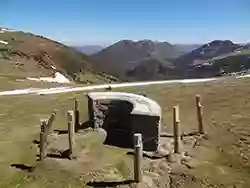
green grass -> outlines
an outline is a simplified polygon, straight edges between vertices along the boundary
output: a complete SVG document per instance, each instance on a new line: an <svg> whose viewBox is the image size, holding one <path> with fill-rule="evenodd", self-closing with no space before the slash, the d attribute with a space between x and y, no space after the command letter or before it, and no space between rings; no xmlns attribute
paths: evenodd
<svg viewBox="0 0 250 188"><path fill-rule="evenodd" d="M26 40L29 37L34 35L27 33L26 33L19 31L15 32L8 32L0 33L0 40L6 41L7 42L11 45L18 43L16 42L21 42Z"/></svg>
<svg viewBox="0 0 250 188"><path fill-rule="evenodd" d="M249 115L250 111L249 95L250 91L249 87L250 81L247 79L234 80L236 79L224 79L226 80L200 84L191 84L187 86L180 84L167 85L144 87L137 87L129 90L130 91L138 93L142 92L147 94L151 98L155 99L163 107L163 115L165 127L162 128L172 133L172 107L178 103L180 107L181 132L189 132L197 130L195 99L195 94L201 94L204 107L204 115L205 127L209 140L204 142L203 147L198 147L193 150L188 152L195 156L200 163L197 167L188 172L194 175L202 181L197 184L192 183L190 187L207 187L212 186L225 187L229 187L236 184L240 187L250 187L249 159L250 153L249 145L250 141L250 127L249 125L250 119ZM226 172L221 173L221 169ZM127 90L125 88L120 91Z"/></svg>
<svg viewBox="0 0 250 188"><path fill-rule="evenodd" d="M56 66L57 70L64 74L69 79L73 81L76 75L79 77L82 77L81 82L82 83L86 82L85 75L82 75L82 72L87 72L90 76L87 75L87 77L93 77L96 83L105 82L109 79L103 78L99 74L92 71L91 64L92 60L88 56L60 43L45 38L41 36L36 35L19 31L17 32L10 32L0 33L0 39L9 43L6 45L0 44L0 65L5 59L9 59L14 64L18 60L22 63L24 63L24 66L20 67L21 71L22 72L26 71L25 77L32 74L38 76L47 76L51 74L50 65L52 64ZM16 70L12 70L14 76L20 74L15 74Z"/></svg>
<svg viewBox="0 0 250 188"><path fill-rule="evenodd" d="M226 55L226 57L234 56L245 55L250 55L250 49L245 49L247 50L243 50L240 52L233 52ZM221 57L216 57L211 60L215 60L223 58L223 56Z"/></svg>
<svg viewBox="0 0 250 188"><path fill-rule="evenodd" d="M81 84L74 84L76 83L68 84L62 84L54 83L42 82L30 81L26 78L29 77L33 77L37 78L40 76L45 76L43 72L39 69L34 66L34 62L29 62L29 60L23 59L22 63L25 63L25 65L21 67L17 67L15 63L16 61L12 59L13 60L0 59L0 92L2 91L16 89L37 88L63 87L64 86L79 86L95 84L104 84L108 82L108 79L103 78L103 77L88 71L79 74Z"/></svg>
<svg viewBox="0 0 250 188"><path fill-rule="evenodd" d="M29 72L28 69L30 68L28 64L24 67L15 67L15 62L13 61L8 60L0 59L0 71L1 69L0 76L0 93L1 91L17 89L36 88L44 88L55 87L64 86L65 84L50 83L30 81L25 78L29 77L36 77L40 74L39 70L31 69Z"/></svg>
<svg viewBox="0 0 250 188"><path fill-rule="evenodd" d="M83 158L90 162L77 163L68 161L62 162L50 159L48 159L42 164L38 165L34 172L30 173L10 167L11 164L19 164L32 165L36 164L36 155L38 152L37 147L31 142L39 137L40 128L39 124L41 118L47 118L55 108L58 112L52 129L67 129L66 111L73 108L73 103L72 99L76 97L80 103L80 113L82 122L87 120L87 105L84 93L78 92L45 96L29 95L0 97L0 134L1 138L0 145L0 187L8 188L11 187L44 187L48 188L53 187L71 187L73 188L84 187L86 183L92 179L99 181L106 180L118 180L131 178L131 171L132 167L131 158L125 155L125 151L117 148L107 147L102 145L98 134L90 132L79 138L80 147L86 152ZM199 163L196 167L185 172L194 176L199 180L191 185L193 187L229 187L235 185L242 187L250 187L249 161L247 160L250 156L249 146L250 140L250 129L249 125L250 119L249 115L250 111L249 89L250 81L246 79L234 80L236 79L228 79L207 83L186 85L180 84L161 85L116 89L118 91L126 91L136 93L146 93L147 96L157 101L162 106L164 124L163 131L172 132L172 107L177 104L180 104L181 132L189 132L197 130L195 103L195 94L201 94L204 107L204 113L205 129L208 134L208 140L204 140L201 145L189 151ZM190 186L187 183L185 187ZM179 177L180 180L184 177Z"/></svg>
<svg viewBox="0 0 250 188"><path fill-rule="evenodd" d="M41 118L48 118L53 110L57 109L56 121L54 122L53 129L67 129L67 120L66 116L67 110L73 109L73 98L76 97L80 103L81 118L81 122L86 121L87 117L86 108L86 101L84 95L80 94L61 94L63 95L49 96L37 96L33 95L9 97L1 97L0 100L1 104L0 115L0 133L1 137L0 146L0 168L1 182L0 187L14 187L18 185L20 187L64 187L69 184L75 188L83 186L86 180L91 180L91 177L87 176L85 177L85 181L80 181L81 173L74 173L74 169L69 167L70 170L65 170L61 169L56 162L49 160L37 167L34 173L27 173L10 167L11 164L24 164L29 166L36 164L36 154L38 154L37 147L31 142L39 137L40 128L39 124ZM96 157L97 161L88 165L83 165L82 173L93 170L97 171L106 168L105 166L115 165L116 163L120 164L122 158L126 156L122 150L116 149L111 149L107 147L103 147L97 136L89 132L89 136L85 137L78 141L83 143L81 147L91 150L91 153L89 157Z"/></svg>

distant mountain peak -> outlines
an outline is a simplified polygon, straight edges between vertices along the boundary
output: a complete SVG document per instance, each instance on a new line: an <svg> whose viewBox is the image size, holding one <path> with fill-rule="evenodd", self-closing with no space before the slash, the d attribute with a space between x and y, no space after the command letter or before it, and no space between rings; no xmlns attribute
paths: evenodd
<svg viewBox="0 0 250 188"><path fill-rule="evenodd" d="M206 45L212 46L225 45L223 46L228 45L234 45L234 43L232 41L228 40L215 40L211 42Z"/></svg>
<svg viewBox="0 0 250 188"><path fill-rule="evenodd" d="M143 39L145 40L140 40L134 43L141 44L156 44L156 42L152 42L154 41L147 39Z"/></svg>
<svg viewBox="0 0 250 188"><path fill-rule="evenodd" d="M110 46L117 45L133 45L134 43L134 41L130 40L121 40L116 43Z"/></svg>
<svg viewBox="0 0 250 188"><path fill-rule="evenodd" d="M191 65L198 62L202 62L211 58L231 53L240 48L240 45L236 44L229 40L214 40L209 43L205 44L199 48L198 48L191 52L179 57L180 58L176 59L176 64L182 67L187 65Z"/></svg>
<svg viewBox="0 0 250 188"><path fill-rule="evenodd" d="M172 59L177 57L181 54L175 49L175 47L167 42L157 42L147 39L137 41L129 40L121 40L96 54L92 56L95 61L95 67L99 69L104 72L108 72L114 74L118 74L123 76L126 74L127 70L131 70L132 68L137 66L141 64L145 65L145 61L147 66L149 63L155 64L159 62L163 62L164 63L168 61L165 59Z"/></svg>

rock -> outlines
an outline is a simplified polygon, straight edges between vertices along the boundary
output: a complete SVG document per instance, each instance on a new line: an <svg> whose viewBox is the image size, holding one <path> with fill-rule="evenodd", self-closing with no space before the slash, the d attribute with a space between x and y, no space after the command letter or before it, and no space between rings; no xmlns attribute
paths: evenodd
<svg viewBox="0 0 250 188"><path fill-rule="evenodd" d="M184 145L188 145L193 146L196 140L194 137L184 137L182 141L182 142Z"/></svg>
<svg viewBox="0 0 250 188"><path fill-rule="evenodd" d="M168 155L167 160L168 162L173 163L181 164L181 158L180 154L176 154L172 153L173 154Z"/></svg>
<svg viewBox="0 0 250 188"><path fill-rule="evenodd" d="M190 156L182 155L181 158L181 163L185 163L191 160L191 157Z"/></svg>
<svg viewBox="0 0 250 188"><path fill-rule="evenodd" d="M145 175L143 177L143 183L147 185L145 186L151 188L156 187L154 185L154 181L153 183L152 177Z"/></svg>
<svg viewBox="0 0 250 188"><path fill-rule="evenodd" d="M157 152L158 155L161 156L167 156L171 154L171 151L167 149L159 149Z"/></svg>
<svg viewBox="0 0 250 188"><path fill-rule="evenodd" d="M170 173L171 172L171 168L170 167L167 163L166 161L162 161L159 166L158 171L159 169L159 173L161 176L165 176L165 175Z"/></svg>
<svg viewBox="0 0 250 188"><path fill-rule="evenodd" d="M188 162L182 163L185 164L189 169L193 169L197 168L198 164L199 166L199 161L195 159L191 159L193 160L189 160Z"/></svg>

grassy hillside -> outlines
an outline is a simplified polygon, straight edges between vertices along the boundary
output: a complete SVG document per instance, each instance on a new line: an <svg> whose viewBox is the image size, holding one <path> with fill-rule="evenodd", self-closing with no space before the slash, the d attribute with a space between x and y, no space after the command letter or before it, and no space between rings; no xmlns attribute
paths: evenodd
<svg viewBox="0 0 250 188"><path fill-rule="evenodd" d="M133 80L143 80L141 81L150 80L159 80L170 79L174 79L178 78L178 73L173 64L174 63L172 63L166 59L162 58L147 58L149 59L144 59L140 61L139 61L138 65L134 67L127 71L126 76L127 74L128 79Z"/></svg>
<svg viewBox="0 0 250 188"><path fill-rule="evenodd" d="M140 80L159 80L168 79L187 78L210 77L222 76L224 74L228 74L238 72L242 72L247 71L250 67L250 53L249 49L245 49L247 50L242 50L217 56L212 58L201 60L192 59L192 63L190 65L184 64L185 65L172 63L177 60L173 60L154 58L142 61L139 65L133 68L127 72L127 76L131 79ZM192 53L185 55L191 57L193 52ZM182 61L185 62L188 58Z"/></svg>
<svg viewBox="0 0 250 188"><path fill-rule="evenodd" d="M195 75L196 76L200 75L201 76L219 76L235 73L239 74L248 71L250 68L250 51L248 50L243 50L239 51L215 57L205 61L201 64L190 67L191 74Z"/></svg>
<svg viewBox="0 0 250 188"><path fill-rule="evenodd" d="M186 78L209 77L222 76L222 73L226 73L237 72L249 69L249 50L247 45L239 45L227 40L224 41L220 40L215 40L199 47L195 44L192 48L196 48L190 52L180 56L179 57L176 49L177 47L165 42L157 43L147 40L135 42L129 40L125 40L114 44L98 53L93 55L94 60L95 58L94 66L97 70L101 70L119 77L124 80L136 81L137 80L158 80L169 79Z"/></svg>
<svg viewBox="0 0 250 188"><path fill-rule="evenodd" d="M213 66L218 69L218 68L222 68L226 73L238 72L250 69L250 52L249 50L245 50L241 52L236 54L231 54L225 57L216 59L217 60L213 60Z"/></svg>
<svg viewBox="0 0 250 188"><path fill-rule="evenodd" d="M238 49L241 46L239 45L227 40L224 41L220 40L215 40L207 44L205 44L191 52L179 57L175 60L175 64L181 68L185 68L190 65L199 63L199 61L206 60L219 56L231 53Z"/></svg>
<svg viewBox="0 0 250 188"><path fill-rule="evenodd" d="M139 87L119 89L119 91L127 91L135 93L144 93L149 97L155 100L161 105L163 113L163 131L172 132L172 106L179 103L180 109L181 131L188 133L197 130L195 103L194 98L196 94L201 94L204 107L204 120L207 137L202 139L196 138L198 142L193 147L185 148L191 140L184 138L183 146L191 160L180 165L174 165L165 158L150 160L144 157L144 183L149 187L173 187L184 188L239 187L246 188L250 186L249 165L250 150L248 146L250 141L249 116L250 108L249 97L249 79L221 79L223 80L208 83L187 85L177 84ZM132 178L132 156L126 155L127 150L102 145L103 137L97 132L87 131L77 136L78 160L70 161L66 159L48 158L41 164L36 162L38 151L38 147L33 140L39 140L40 118L47 118L54 109L58 110L53 130L63 130L67 129L66 111L73 108L73 98L77 98L79 103L81 123L87 120L87 102L82 92L45 96L29 95L0 97L0 134L1 138L0 147L0 187L9 188L15 187L24 188L35 187L39 188L66 187L76 188L85 187L115 187L105 182L128 180ZM55 134L51 139L60 141L57 146L64 149L68 148L66 135L61 134L58 138ZM103 182L94 184L86 184L92 181ZM129 182L122 185L119 187L129 187ZM31 168L34 164L39 164L32 170ZM170 168L170 174L166 170Z"/></svg>
<svg viewBox="0 0 250 188"><path fill-rule="evenodd" d="M8 42L8 45L0 44L0 58L7 61L11 62L16 65L14 66L27 71L27 76L32 73L36 76L52 76L55 71L52 66L56 67L56 71L62 73L72 81L85 82L87 83L89 80L85 79L90 74L94 75L92 77L98 78L99 81L104 82L108 81L108 79L104 78L100 80L101 74L94 72L91 66L91 60L88 56L62 44L55 41L50 40L46 38L29 33L26 33L19 31L15 32L8 32L0 33L0 40Z"/></svg>
<svg viewBox="0 0 250 188"><path fill-rule="evenodd" d="M249 59L250 55L248 47L235 44L230 41L213 41L213 42L206 44L199 48L174 60L175 66L179 71L181 77L210 77L221 76L225 74L229 74L234 72L238 72L245 71L250 68L250 63Z"/></svg>

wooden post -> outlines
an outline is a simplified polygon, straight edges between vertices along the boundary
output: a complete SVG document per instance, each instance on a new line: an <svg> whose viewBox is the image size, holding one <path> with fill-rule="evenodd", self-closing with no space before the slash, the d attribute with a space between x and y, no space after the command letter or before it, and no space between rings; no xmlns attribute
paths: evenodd
<svg viewBox="0 0 250 188"><path fill-rule="evenodd" d="M174 144L174 153L180 153L180 144L179 146L180 142L179 127L180 126L179 111L179 106L174 106L173 109L173 128Z"/></svg>
<svg viewBox="0 0 250 188"><path fill-rule="evenodd" d="M45 132L46 134L47 137L49 133L52 126L53 121L55 120L56 112L57 111L53 111L53 112L48 121Z"/></svg>
<svg viewBox="0 0 250 188"><path fill-rule="evenodd" d="M45 159L45 155L46 151L45 153L46 147L46 135L45 131L46 127L46 120L41 120L41 124L40 139L40 161L42 161Z"/></svg>
<svg viewBox="0 0 250 188"><path fill-rule="evenodd" d="M134 158L134 181L138 183L140 183L142 180L142 159L143 155L142 153L143 151L142 136L140 133L136 133L135 135L134 133L134 155L135 153Z"/></svg>
<svg viewBox="0 0 250 188"><path fill-rule="evenodd" d="M201 102L201 97L200 95L196 95L196 103L197 113L198 127L198 131L200 134L204 134L203 119L203 112Z"/></svg>
<svg viewBox="0 0 250 188"><path fill-rule="evenodd" d="M89 120L92 128L94 129L94 103L93 105L94 101L88 96L87 95L88 99L88 110Z"/></svg>
<svg viewBox="0 0 250 188"><path fill-rule="evenodd" d="M79 116L78 103L76 99L74 99L74 113L75 123L74 124L76 133L78 131L80 123L79 122Z"/></svg>
<svg viewBox="0 0 250 188"><path fill-rule="evenodd" d="M74 112L72 111L68 111L68 130L69 146L69 158L72 159L73 151L73 146L75 143L74 136L75 132L74 127L75 129L74 124Z"/></svg>

